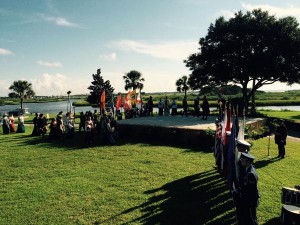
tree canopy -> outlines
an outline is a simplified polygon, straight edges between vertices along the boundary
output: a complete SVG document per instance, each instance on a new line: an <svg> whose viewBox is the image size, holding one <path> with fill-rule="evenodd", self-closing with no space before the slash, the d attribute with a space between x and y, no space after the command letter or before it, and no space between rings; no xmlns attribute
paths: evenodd
<svg viewBox="0 0 300 225"><path fill-rule="evenodd" d="M109 80L105 81L101 75L101 70L99 67L96 74L92 74L93 80L88 88L90 90L90 94L87 98L87 101L92 104L100 104L100 97L103 91L105 90L106 102L108 102L111 100L114 89L111 85Z"/></svg>
<svg viewBox="0 0 300 225"><path fill-rule="evenodd" d="M8 94L9 98L10 97L20 98L21 102L21 109L23 109L23 100L27 98L29 98L35 96L35 93L32 88L32 84L27 81L19 80L18 81L14 81L12 85L8 89L14 91Z"/></svg>
<svg viewBox="0 0 300 225"><path fill-rule="evenodd" d="M133 90L139 88L142 90L144 86L144 84L142 82L146 81L144 80L146 79L142 78L142 74L139 72L135 70L131 70L130 72L126 73L123 77L123 78L125 82L125 89L126 91L132 88Z"/></svg>
<svg viewBox="0 0 300 225"><path fill-rule="evenodd" d="M191 71L189 82L190 86L195 90L207 87L213 87L230 83L242 85L244 105L248 108L249 99L256 90L265 85L272 84L277 81L283 82L289 85L300 82L300 31L298 21L293 17L286 17L277 19L266 11L260 9L256 9L251 12L242 13L241 11L237 12L234 17L227 20L223 17L218 18L215 23L210 25L207 35L199 40L200 52L191 55L185 61L186 65ZM253 88L246 89L251 84Z"/></svg>

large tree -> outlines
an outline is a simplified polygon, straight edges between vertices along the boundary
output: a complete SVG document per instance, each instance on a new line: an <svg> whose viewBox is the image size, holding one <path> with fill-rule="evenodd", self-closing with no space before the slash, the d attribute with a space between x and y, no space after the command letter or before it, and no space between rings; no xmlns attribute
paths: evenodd
<svg viewBox="0 0 300 225"><path fill-rule="evenodd" d="M111 101L112 95L114 91L114 89L111 85L109 80L105 81L101 75L101 70L99 67L96 74L92 74L93 80L88 88L90 90L90 94L87 98L87 101L92 104L100 104L100 96L105 89L106 101L107 102Z"/></svg>
<svg viewBox="0 0 300 225"><path fill-rule="evenodd" d="M215 23L210 25L207 35L199 40L200 48L200 52L191 55L185 61L186 65L191 71L189 79L189 83L194 90L204 87L212 87L229 83L240 84L242 87L244 105L248 111L248 103L251 97L254 96L255 91L264 85L272 84L278 81L290 85L294 83L300 83L300 32L299 25L295 18L291 17L287 17L278 19L264 11L257 9L250 12L242 13L241 11L237 12L234 17L227 20L222 17L218 18Z"/></svg>
<svg viewBox="0 0 300 225"><path fill-rule="evenodd" d="M177 91L180 92L184 91L185 97L186 99L187 95L187 92L190 88L188 84L188 78L187 76L183 76L177 80L176 83Z"/></svg>
<svg viewBox="0 0 300 225"><path fill-rule="evenodd" d="M13 97L20 98L21 108L22 110L23 108L23 100L27 98L31 98L31 97L35 96L35 93L32 88L32 84L27 81L23 80L17 80L19 81L14 81L12 85L8 89L14 91L8 94L9 97Z"/></svg>
<svg viewBox="0 0 300 225"><path fill-rule="evenodd" d="M142 78L142 74L139 72L135 70L132 70L124 75L123 78L125 82L125 89L126 91L130 89L136 90L134 89L138 88L143 89L144 85L142 82L146 81L144 80L146 79Z"/></svg>

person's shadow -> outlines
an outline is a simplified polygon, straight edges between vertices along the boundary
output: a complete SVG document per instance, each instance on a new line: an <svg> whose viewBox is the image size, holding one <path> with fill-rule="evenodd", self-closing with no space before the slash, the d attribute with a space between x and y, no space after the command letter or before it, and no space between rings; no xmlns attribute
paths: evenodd
<svg viewBox="0 0 300 225"><path fill-rule="evenodd" d="M258 161L257 160L254 164L255 168L259 169L260 168L267 166L270 164L271 164L280 160L282 159L279 157L274 157L272 158L266 159Z"/></svg>
<svg viewBox="0 0 300 225"><path fill-rule="evenodd" d="M159 224L174 225L178 224L182 225L186 224L191 225L196 224L200 225L204 224L209 225L217 224L215 225L227 224L225 225L235 224L236 219L233 202L227 186L218 173L213 170L209 170L204 172L189 176L167 183L159 188L146 191L143 193L150 196L146 202L140 205L128 209L108 219L109 220L93 223L96 224L108 223L110 219L116 219L116 217L132 213L137 210L142 212L142 216L136 218L123 224L141 223L147 225Z"/></svg>

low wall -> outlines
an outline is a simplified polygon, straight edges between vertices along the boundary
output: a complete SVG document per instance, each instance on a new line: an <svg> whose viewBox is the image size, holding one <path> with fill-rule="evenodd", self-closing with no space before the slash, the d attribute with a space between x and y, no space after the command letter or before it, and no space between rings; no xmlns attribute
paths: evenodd
<svg viewBox="0 0 300 225"><path fill-rule="evenodd" d="M213 146L214 142L213 136L208 134L205 130L200 130L179 128L163 127L142 125L138 125L120 124L120 133L121 137L128 138L138 138L138 140L149 142L159 142L165 145L179 145L190 146L205 147L209 147Z"/></svg>

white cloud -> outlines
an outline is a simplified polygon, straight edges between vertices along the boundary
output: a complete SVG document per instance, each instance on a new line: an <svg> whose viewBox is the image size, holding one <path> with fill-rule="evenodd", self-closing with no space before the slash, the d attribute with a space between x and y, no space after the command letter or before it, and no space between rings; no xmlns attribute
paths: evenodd
<svg viewBox="0 0 300 225"><path fill-rule="evenodd" d="M237 10L235 11L226 10L222 10L215 14L216 17L224 16L223 17L228 20L229 19L234 17L235 12L237 12Z"/></svg>
<svg viewBox="0 0 300 225"><path fill-rule="evenodd" d="M67 90L71 90L72 94L77 94L88 93L87 87L88 87L90 81L89 81L85 79L75 79L71 77L63 75L64 74L56 74L52 75L52 74L45 73L40 76L40 77L32 79L29 81L32 83L32 87L34 91L35 91L37 95L49 95L47 96L56 95L66 95Z"/></svg>
<svg viewBox="0 0 300 225"><path fill-rule="evenodd" d="M122 50L127 51L134 52L142 54L149 55L156 58L161 58L171 60L181 61L191 54L195 52L198 48L198 42L196 41L173 41L157 43L149 43L144 41L126 40L122 40L115 42L111 43L111 46L116 47Z"/></svg>
<svg viewBox="0 0 300 225"><path fill-rule="evenodd" d="M101 58L107 61L115 61L117 57L116 53L112 53L110 54L104 55L100 55L100 59Z"/></svg>
<svg viewBox="0 0 300 225"><path fill-rule="evenodd" d="M273 83L275 84L268 85L264 85L264 86L260 88L260 90L267 91L279 91L296 90L300 90L300 84L294 84L291 86L289 86L284 83L278 82Z"/></svg>
<svg viewBox="0 0 300 225"><path fill-rule="evenodd" d="M58 62L48 62L40 60L36 62L38 63L38 64L43 66L50 67L62 67L63 66L62 63Z"/></svg>
<svg viewBox="0 0 300 225"><path fill-rule="evenodd" d="M272 15L276 15L277 17L281 17L292 16L300 18L300 7L296 7L292 5L288 5L287 7L278 7L267 4L253 4L243 3L242 1L241 5L243 8L249 11L260 8L267 11Z"/></svg>
<svg viewBox="0 0 300 225"><path fill-rule="evenodd" d="M14 53L10 51L11 50L0 48L0 55L11 55Z"/></svg>
<svg viewBox="0 0 300 225"><path fill-rule="evenodd" d="M6 96L7 98L9 91L10 93L9 89L9 86L13 83L10 83L6 80L0 80L0 96Z"/></svg>
<svg viewBox="0 0 300 225"><path fill-rule="evenodd" d="M49 17L42 14L40 14L41 17L45 19L45 20L53 23L58 26L69 27L78 27L80 26L76 24L69 21L65 18L61 17Z"/></svg>

